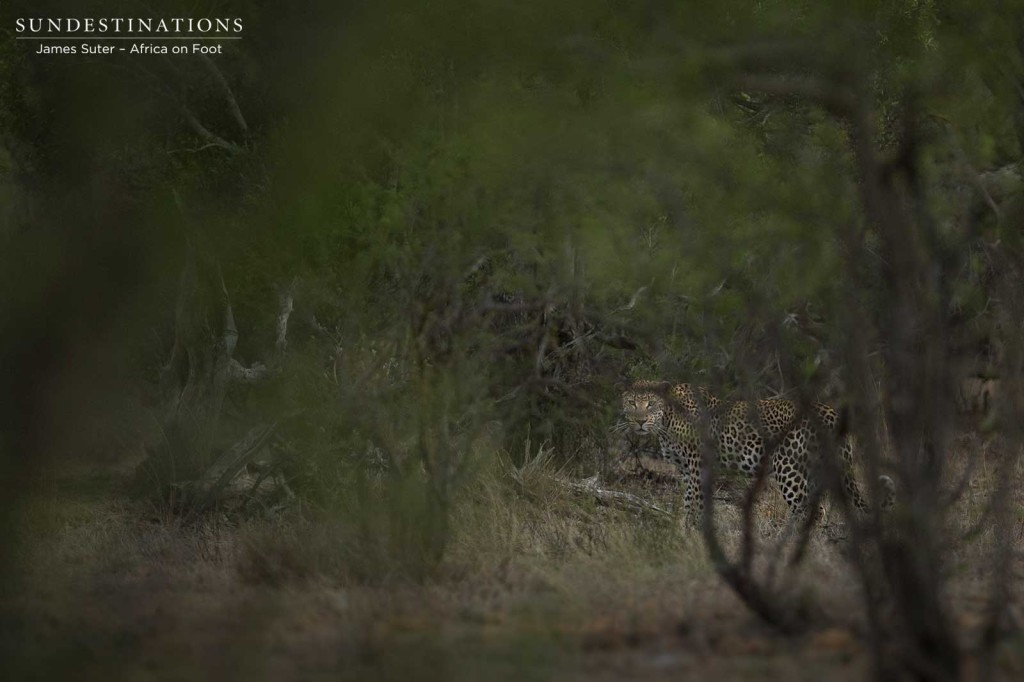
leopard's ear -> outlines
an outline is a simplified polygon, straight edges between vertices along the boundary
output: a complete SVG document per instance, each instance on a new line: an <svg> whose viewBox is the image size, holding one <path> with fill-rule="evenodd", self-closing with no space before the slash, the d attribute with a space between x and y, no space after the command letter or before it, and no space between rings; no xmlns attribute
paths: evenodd
<svg viewBox="0 0 1024 682"><path fill-rule="evenodd" d="M628 390L634 386L634 382L624 377L620 377L619 379L614 382L613 387L616 392L622 393Z"/></svg>

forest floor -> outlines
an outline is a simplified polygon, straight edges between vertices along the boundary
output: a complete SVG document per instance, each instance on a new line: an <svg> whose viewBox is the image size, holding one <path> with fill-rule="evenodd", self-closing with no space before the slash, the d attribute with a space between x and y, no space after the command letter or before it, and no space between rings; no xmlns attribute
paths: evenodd
<svg viewBox="0 0 1024 682"><path fill-rule="evenodd" d="M18 569L0 594L0 652L10 679L140 680L215 679L520 680L716 679L863 680L871 674L859 589L842 556L842 542L815 536L811 553L787 587L793 598L812 602L816 623L800 636L781 636L757 620L717 577L705 557L700 538L677 520L655 521L578 500L549 501L547 516L523 509L478 507L459 522L484 513L493 516L485 543L477 520L472 533L456 533L444 564L429 578L417 581L387 576L357 580L305 555L316 541L299 519L240 521L214 515L188 525L127 499L121 492L128 473L123 467L90 468L55 466L23 511L24 541L16 548ZM967 646L985 617L986 582L971 549L951 558L953 605ZM1018 634L1005 639L997 653L999 675L1006 679L1024 679L1024 639ZM670 485L629 475L616 486L650 497L671 498ZM769 538L781 503L767 502L763 532ZM1024 535L1024 507L1019 507L1015 542ZM1017 598L1024 575L1019 559L1014 567ZM963 440L964 447L980 447L976 438Z"/></svg>

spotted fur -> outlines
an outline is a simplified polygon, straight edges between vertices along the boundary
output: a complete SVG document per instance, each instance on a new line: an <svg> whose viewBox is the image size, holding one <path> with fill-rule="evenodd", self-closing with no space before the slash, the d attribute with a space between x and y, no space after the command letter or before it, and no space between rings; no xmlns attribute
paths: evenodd
<svg viewBox="0 0 1024 682"><path fill-rule="evenodd" d="M849 436L836 434L839 421L837 412L827 404L814 404L810 415L801 417L796 404L789 400L777 399L724 403L702 388L657 382L637 382L622 395L623 427L640 434L654 435L658 438L660 457L678 467L684 478L683 502L686 515L700 514L705 506L701 492L702 438L706 436L715 449L721 466L751 476L756 474L768 447L772 447L769 471L793 514L804 518L820 482L820 439L830 431L838 437L843 489L855 508L864 513L870 511L852 474L853 442ZM892 506L892 479L882 477L887 492L884 507Z"/></svg>

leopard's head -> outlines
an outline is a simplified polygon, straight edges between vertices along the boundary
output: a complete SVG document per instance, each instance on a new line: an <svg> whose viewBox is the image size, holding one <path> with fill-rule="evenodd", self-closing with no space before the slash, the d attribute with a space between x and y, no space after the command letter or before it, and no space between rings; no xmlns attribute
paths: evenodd
<svg viewBox="0 0 1024 682"><path fill-rule="evenodd" d="M622 394L622 413L625 427L638 434L647 435L658 435L663 429L668 411L664 394L665 385L657 382L637 382Z"/></svg>

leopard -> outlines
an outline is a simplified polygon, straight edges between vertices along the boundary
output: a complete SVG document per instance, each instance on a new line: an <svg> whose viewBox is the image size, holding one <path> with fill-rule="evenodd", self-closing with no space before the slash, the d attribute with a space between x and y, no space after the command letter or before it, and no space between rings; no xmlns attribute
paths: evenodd
<svg viewBox="0 0 1024 682"><path fill-rule="evenodd" d="M867 515L872 511L853 476L854 438L841 427L840 413L828 404L814 402L804 414L796 402L781 398L725 402L716 397L705 387L654 381L636 381L621 394L622 421L616 427L657 438L659 457L677 468L683 477L683 514L691 520L701 518L705 508L702 480L705 445L711 446L721 467L749 478L758 475L760 467L764 464L787 504L792 518L812 523L821 517L820 501L824 492L821 453L823 439L833 438L839 457L842 490L858 514ZM880 475L882 510L891 509L895 499L895 486L890 476Z"/></svg>
<svg viewBox="0 0 1024 682"><path fill-rule="evenodd" d="M976 376L970 376L962 379L957 383L954 399L957 412L961 414L969 414L987 417L996 411L1002 387L999 379Z"/></svg>

